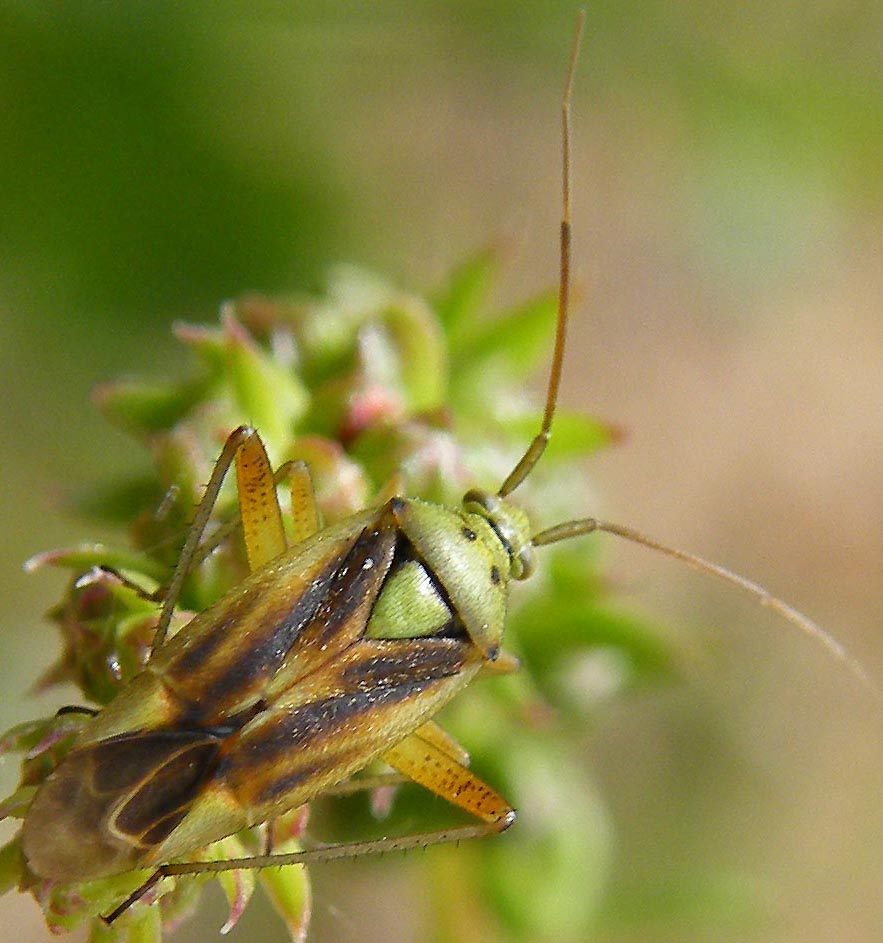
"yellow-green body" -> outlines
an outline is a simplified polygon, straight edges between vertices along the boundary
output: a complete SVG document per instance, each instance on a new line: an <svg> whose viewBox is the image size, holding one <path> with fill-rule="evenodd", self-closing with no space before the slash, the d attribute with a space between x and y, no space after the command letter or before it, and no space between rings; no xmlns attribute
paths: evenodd
<svg viewBox="0 0 883 943"><path fill-rule="evenodd" d="M409 737L496 657L501 644L513 558L510 536L517 531L523 547L529 543L526 518L513 508L502 523L472 502L460 510L396 497L379 509L362 512L320 531L264 565L158 648L145 668L86 728L74 749L41 786L24 822L23 849L30 868L41 877L66 881L84 880L170 861L248 826L269 821L347 778Z"/></svg>

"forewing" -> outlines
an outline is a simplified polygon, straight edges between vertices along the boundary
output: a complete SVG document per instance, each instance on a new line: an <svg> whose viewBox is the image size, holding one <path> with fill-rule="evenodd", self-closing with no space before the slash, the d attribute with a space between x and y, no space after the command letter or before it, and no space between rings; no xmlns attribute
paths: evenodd
<svg viewBox="0 0 883 943"><path fill-rule="evenodd" d="M344 656L302 682L225 744L217 773L247 807L250 820L261 821L308 800L356 772L431 717L476 675L482 656L469 642L451 639L424 639L416 640L363 640L351 648Z"/></svg>
<svg viewBox="0 0 883 943"><path fill-rule="evenodd" d="M374 510L327 529L249 577L238 587L195 618L159 650L146 668L84 731L84 742L95 742L138 729L211 727L230 733L279 694L356 641L365 630L359 612L370 605L381 588L393 556L397 528L389 512Z"/></svg>
<svg viewBox="0 0 883 943"><path fill-rule="evenodd" d="M184 818L216 765L221 740L201 730L189 731L158 731L120 735L75 750L42 785L26 817L22 834L23 847L30 869L42 877L68 881L82 881L138 867L145 854L162 843Z"/></svg>

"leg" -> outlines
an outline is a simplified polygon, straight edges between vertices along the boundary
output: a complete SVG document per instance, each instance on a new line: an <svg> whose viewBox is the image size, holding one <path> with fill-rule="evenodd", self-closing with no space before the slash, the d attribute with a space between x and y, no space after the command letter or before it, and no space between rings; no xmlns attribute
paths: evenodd
<svg viewBox="0 0 883 943"><path fill-rule="evenodd" d="M135 593L139 598L151 602L157 602L159 598L157 591L149 592L137 583L126 576L118 570L113 567L104 565L100 565L95 568L101 575L107 576L118 581L121 585ZM86 581L90 579L91 573L88 573L78 579L78 585L85 585Z"/></svg>
<svg viewBox="0 0 883 943"><path fill-rule="evenodd" d="M322 793L321 798L349 796L361 792L401 785L410 782L408 776L395 772L388 772L354 778L346 780L331 787Z"/></svg>
<svg viewBox="0 0 883 943"><path fill-rule="evenodd" d="M59 708L56 712L56 717L74 714L80 714L91 717L97 716L96 715L101 712L97 709L79 705L66 705Z"/></svg>
<svg viewBox="0 0 883 943"><path fill-rule="evenodd" d="M111 923L165 876L222 872L232 870L274 867L364 856L458 842L503 831L515 821L515 812L505 801L450 754L463 752L453 739L431 721L384 755L384 760L405 775L451 803L473 814L482 821L441 831L334 845L290 853L227 860L163 865L145 882L103 920ZM362 786L369 788L398 781L397 777L381 776L352 781L355 785L343 784L330 791L339 795L355 791Z"/></svg>
<svg viewBox="0 0 883 943"><path fill-rule="evenodd" d="M435 832L334 845L290 853L215 861L163 865L116 908L101 920L110 925L164 877L277 867L384 854L391 851L403 851L459 842L503 831L514 823L515 812L511 810L502 820L462 826Z"/></svg>
<svg viewBox="0 0 883 943"><path fill-rule="evenodd" d="M493 677L506 675L517 673L521 667L521 663L518 657L506 651L500 651L496 660L492 662L488 661L483 663L480 672L480 677Z"/></svg>
<svg viewBox="0 0 883 943"><path fill-rule="evenodd" d="M240 503L249 564L252 568L280 553L284 548L281 518L265 451L256 430L242 425L230 434L215 465L204 495L197 508L178 561L164 599L151 651L155 651L163 643L185 579L198 558L199 542L216 503L226 473L235 458L240 482Z"/></svg>
<svg viewBox="0 0 883 943"><path fill-rule="evenodd" d="M293 533L295 545L319 532L319 517L311 478L308 467L302 460L290 463L288 473L291 491L291 513L293 524Z"/></svg>
<svg viewBox="0 0 883 943"><path fill-rule="evenodd" d="M423 727L384 754L383 759L400 772L442 798L472 814L486 823L486 831L501 831L514 821L514 811L505 800L436 742L438 727L433 725L427 738Z"/></svg>
<svg viewBox="0 0 883 943"><path fill-rule="evenodd" d="M419 728L413 736L429 742L457 763L465 767L469 765L470 759L469 755L452 736L434 721L428 721Z"/></svg>
<svg viewBox="0 0 883 943"><path fill-rule="evenodd" d="M275 483L266 452L260 437L252 429L252 434L244 439L235 452L238 492L243 531L249 566L252 571L259 569L286 550L286 543Z"/></svg>
<svg viewBox="0 0 883 943"><path fill-rule="evenodd" d="M193 556L190 567L191 571L200 565L219 546L234 535L241 531L243 526L241 510L237 507L229 520L217 527L212 536L199 545ZM289 475L295 463L290 461L282 464L273 475L274 486L278 487Z"/></svg>

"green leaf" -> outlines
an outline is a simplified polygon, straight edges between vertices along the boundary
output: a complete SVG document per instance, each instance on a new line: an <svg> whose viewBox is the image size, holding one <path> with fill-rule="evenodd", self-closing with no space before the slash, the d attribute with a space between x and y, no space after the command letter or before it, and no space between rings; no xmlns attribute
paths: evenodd
<svg viewBox="0 0 883 943"><path fill-rule="evenodd" d="M219 932L224 935L233 929L243 913L252 896L255 884L255 874L254 870L240 869L241 870L221 872L217 874L217 879L222 888L228 903L229 909L228 917ZM230 843L225 840L216 844L225 849L221 857L227 857L226 849ZM241 851L231 853L241 855Z"/></svg>
<svg viewBox="0 0 883 943"><path fill-rule="evenodd" d="M22 877L23 869L23 863L19 837L17 836L0 848L0 896L17 886Z"/></svg>
<svg viewBox="0 0 883 943"><path fill-rule="evenodd" d="M298 865L279 868L263 869L260 873L260 880L274 908L286 924L293 943L301 943L305 940L310 919L312 898L308 869L304 866ZM297 850L294 844L290 848L287 844L284 849L279 849L280 853Z"/></svg>
<svg viewBox="0 0 883 943"><path fill-rule="evenodd" d="M142 553L101 543L83 543L72 547L43 552L28 559L24 565L26 571L31 572L43 566L49 565L83 571L100 566L144 575L160 583L168 577L168 568Z"/></svg>
<svg viewBox="0 0 883 943"><path fill-rule="evenodd" d="M218 378L223 377L225 360L225 342L223 332L216 327L184 323L175 324L173 330L177 339L188 346L192 350L207 369L211 377ZM222 306L222 312L236 314L235 302Z"/></svg>
<svg viewBox="0 0 883 943"><path fill-rule="evenodd" d="M257 345L248 333L230 314L224 322L227 373L238 405L245 421L256 426L270 449L278 455L292 435L297 424L306 411L309 403L308 391L292 371L283 367Z"/></svg>
<svg viewBox="0 0 883 943"><path fill-rule="evenodd" d="M0 757L12 752L28 752L44 738L53 725L53 721L45 718L37 720L24 722L6 731L0 739Z"/></svg>
<svg viewBox="0 0 883 943"><path fill-rule="evenodd" d="M286 924L293 943L301 943L305 940L311 916L312 896L308 869L303 865L291 865L278 868L261 869L259 879L272 904ZM273 842L274 853L281 854L295 853L302 850L301 839L310 814L309 806L302 806L277 818L269 827Z"/></svg>
<svg viewBox="0 0 883 943"><path fill-rule="evenodd" d="M501 265L501 253L499 247L491 246L467 261L454 271L444 288L434 299L434 309L446 332L452 352L457 351L460 343L467 335L486 302L492 286L499 276Z"/></svg>
<svg viewBox="0 0 883 943"><path fill-rule="evenodd" d="M123 480L109 481L85 486L77 491L73 498L73 505L77 513L94 520L113 524L128 525L138 516L145 507L160 506L162 495L154 478L146 475Z"/></svg>
<svg viewBox="0 0 883 943"><path fill-rule="evenodd" d="M384 427L376 426L362 434L352 446L352 454L367 471L378 486L386 485L395 475L403 475L407 493L417 494L425 500L444 502L457 501L462 495L462 482L458 480L460 454L456 443L449 432L435 427L426 422L414 421Z"/></svg>
<svg viewBox="0 0 883 943"><path fill-rule="evenodd" d="M499 361L504 364L507 375L514 379L526 376L548 360L550 347L554 337L554 327L557 310L557 294L545 293L526 303L490 320L480 321L470 333L466 341L457 345L452 362L459 372L472 372L486 369L488 361Z"/></svg>
<svg viewBox="0 0 883 943"><path fill-rule="evenodd" d="M678 659L672 645L660 636L659 629L624 609L619 604L594 601L584 594L581 599L556 597L552 602L547 598L531 600L513 616L512 626L519 640L520 652L531 671L540 676L556 671L577 653L603 649L614 649L623 655L630 674L656 677L673 672ZM549 631L550 623L555 625L554 634Z"/></svg>
<svg viewBox="0 0 883 943"><path fill-rule="evenodd" d="M128 911L108 929L97 917L109 911L125 898L150 876L151 871L144 869L80 883L50 883L40 902L44 909L47 925L52 933L59 934L71 932L86 921L90 921L91 931L90 939L101 941L131 940L148 943L161 939L158 908L138 906Z"/></svg>
<svg viewBox="0 0 883 943"><path fill-rule="evenodd" d="M99 919L93 919L90 924L89 943L149 943L161 943L162 937L161 915L157 906L139 908L136 912L116 923L109 926Z"/></svg>
<svg viewBox="0 0 883 943"><path fill-rule="evenodd" d="M114 425L140 437L144 437L170 429L188 414L197 402L207 394L207 385L205 381L199 380L177 384L139 380L121 380L99 386L93 393L93 400L104 416Z"/></svg>
<svg viewBox="0 0 883 943"><path fill-rule="evenodd" d="M36 792L36 786L21 786L15 792L0 803L0 820L10 817L19 819L23 818Z"/></svg>
<svg viewBox="0 0 883 943"><path fill-rule="evenodd" d="M562 742L547 738L524 738L504 756L504 779L508 781L507 794L515 797L520 812L518 827L511 840L488 841L481 849L486 862L481 878L490 898L514 938L527 941L584 938L602 902L613 859L613 829L608 810L588 778L587 769L573 763Z"/></svg>
<svg viewBox="0 0 883 943"><path fill-rule="evenodd" d="M447 361L443 337L438 324L432 313L421 300L411 296L403 296L388 307L381 316L392 336L400 361L399 367L412 412L423 412L436 408L443 403L447 385Z"/></svg>

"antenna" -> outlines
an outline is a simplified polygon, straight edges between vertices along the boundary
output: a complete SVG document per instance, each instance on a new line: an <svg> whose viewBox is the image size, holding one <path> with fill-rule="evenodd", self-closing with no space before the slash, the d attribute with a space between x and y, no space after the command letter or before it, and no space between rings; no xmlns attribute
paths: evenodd
<svg viewBox="0 0 883 943"><path fill-rule="evenodd" d="M498 491L499 497L504 498L513 492L528 476L543 454L548 443L558 398L563 362L570 298L571 230L571 173L570 166L571 144L570 119L572 90L586 14L584 9L579 11L562 98L562 158L563 168L562 217L560 227L560 264L558 306L555 343L541 429Z"/></svg>
<svg viewBox="0 0 883 943"><path fill-rule="evenodd" d="M820 644L856 678L879 699L883 699L883 693L861 664L836 638L807 616L774 595L761 585L709 560L663 543L629 527L592 518L562 522L537 534L530 539L533 546L540 546L554 543L598 531L608 533L645 547L679 561L700 572L713 576L738 588L791 623L804 634Z"/></svg>
<svg viewBox="0 0 883 943"><path fill-rule="evenodd" d="M532 546L546 545L599 531L609 533L679 561L698 571L718 578L736 587L779 615L822 646L879 699L883 700L883 692L868 675L858 660L852 656L836 638L812 620L771 593L761 585L709 560L665 544L632 528L592 518L562 522L531 537ZM585 19L585 10L579 10L562 99L562 215L560 227L560 272L555 342L541 428L498 491L499 498L506 498L526 479L542 456L549 441L559 393L570 304L571 236L571 97Z"/></svg>

